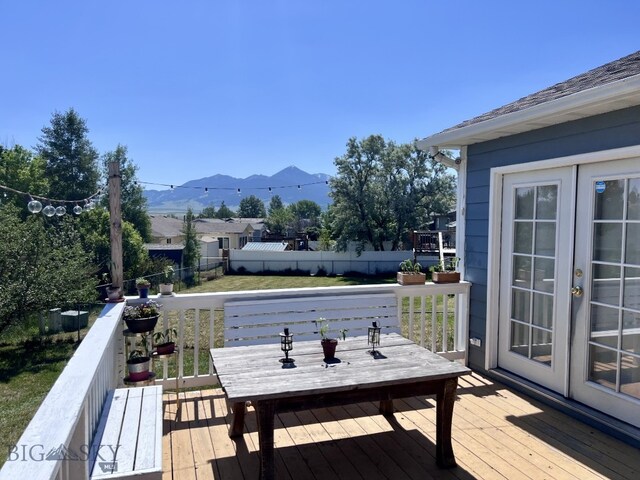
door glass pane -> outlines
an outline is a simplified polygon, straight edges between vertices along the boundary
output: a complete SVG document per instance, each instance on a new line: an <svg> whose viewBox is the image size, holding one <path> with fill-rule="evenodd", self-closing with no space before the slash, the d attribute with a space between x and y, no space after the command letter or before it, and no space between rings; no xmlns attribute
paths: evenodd
<svg viewBox="0 0 640 480"><path fill-rule="evenodd" d="M626 311L623 315L623 329L622 348L629 352L635 353L640 355L640 312L630 312Z"/></svg>
<svg viewBox="0 0 640 480"><path fill-rule="evenodd" d="M513 289L512 294L512 305L511 318L517 320L527 323L530 323L530 292L516 289Z"/></svg>
<svg viewBox="0 0 640 480"><path fill-rule="evenodd" d="M594 237L593 260L598 261L619 263L621 261L622 247L622 223L596 223L594 226Z"/></svg>
<svg viewBox="0 0 640 480"><path fill-rule="evenodd" d="M511 322L511 346L510 350L523 356L528 357L529 355L529 327L525 325L520 324L516 322Z"/></svg>
<svg viewBox="0 0 640 480"><path fill-rule="evenodd" d="M538 219L556 219L557 211L557 199L558 189L557 185L549 185L547 186L541 186L537 188L537 194L536 217Z"/></svg>
<svg viewBox="0 0 640 480"><path fill-rule="evenodd" d="M529 257L518 255L513 255L513 273L512 284L519 287L526 288L531 288L531 258Z"/></svg>
<svg viewBox="0 0 640 480"><path fill-rule="evenodd" d="M601 193L595 193L595 211L594 220L619 220L623 218L624 194L624 186L625 182L622 178L618 180L609 180L604 182L605 186L605 190Z"/></svg>
<svg viewBox="0 0 640 480"><path fill-rule="evenodd" d="M514 237L514 252L517 253L532 254L533 232L533 222L516 222L514 225L515 232Z"/></svg>
<svg viewBox="0 0 640 480"><path fill-rule="evenodd" d="M535 258L535 268L534 289L538 291L552 293L554 292L554 278L555 260L546 258Z"/></svg>
<svg viewBox="0 0 640 480"><path fill-rule="evenodd" d="M550 256L555 256L556 230L556 226L555 222L536 222L535 253L539 255Z"/></svg>
<svg viewBox="0 0 640 480"><path fill-rule="evenodd" d="M607 349L596 345L590 345L590 357L589 380L615 390L616 384L617 362L617 352L611 349Z"/></svg>
<svg viewBox="0 0 640 480"><path fill-rule="evenodd" d="M597 264L593 264L592 294L592 300L595 302L604 303L615 306L619 305L619 300L621 281L620 277L621 271L620 266Z"/></svg>
<svg viewBox="0 0 640 480"><path fill-rule="evenodd" d="M532 352L531 357L532 359L544 364L551 365L552 351L552 337L551 332L536 328L532 328L532 346L531 350Z"/></svg>
<svg viewBox="0 0 640 480"><path fill-rule="evenodd" d="M549 329L553 329L553 296L540 293L533 293L533 307L532 324Z"/></svg>
<svg viewBox="0 0 640 480"><path fill-rule="evenodd" d="M627 208L627 220L640 220L640 178L629 179L629 190Z"/></svg>
<svg viewBox="0 0 640 480"><path fill-rule="evenodd" d="M640 356L622 355L621 360L621 371L620 388L621 392L636 398L640 398Z"/></svg>
<svg viewBox="0 0 640 480"><path fill-rule="evenodd" d="M591 312L591 340L595 342L615 348L618 348L618 326L619 318L618 314L619 310L616 308L612 308L595 305L592 305Z"/></svg>
<svg viewBox="0 0 640 480"><path fill-rule="evenodd" d="M624 292L623 301L624 307L634 309L640 311L640 268L635 268L629 267L624 269L625 271Z"/></svg>
<svg viewBox="0 0 640 480"><path fill-rule="evenodd" d="M533 219L534 205L534 187L522 187L516 189L515 196L515 219Z"/></svg>
<svg viewBox="0 0 640 480"><path fill-rule="evenodd" d="M626 263L640 265L640 224L628 223L627 226L626 251L625 255L626 259Z"/></svg>

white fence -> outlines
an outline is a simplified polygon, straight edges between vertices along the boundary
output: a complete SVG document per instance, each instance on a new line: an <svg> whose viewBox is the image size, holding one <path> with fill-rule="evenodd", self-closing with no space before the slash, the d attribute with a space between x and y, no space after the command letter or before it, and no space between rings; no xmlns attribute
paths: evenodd
<svg viewBox="0 0 640 480"><path fill-rule="evenodd" d="M252 273L265 272L304 271L316 275L320 269L330 275L341 275L347 272L356 272L369 275L397 272L399 264L404 260L413 257L413 251L384 251L380 252L370 251L362 252L360 256L353 252L315 251L295 251L275 252L230 250L230 267L235 271L244 271ZM422 256L418 259L425 269L438 262L437 257L427 257Z"/></svg>

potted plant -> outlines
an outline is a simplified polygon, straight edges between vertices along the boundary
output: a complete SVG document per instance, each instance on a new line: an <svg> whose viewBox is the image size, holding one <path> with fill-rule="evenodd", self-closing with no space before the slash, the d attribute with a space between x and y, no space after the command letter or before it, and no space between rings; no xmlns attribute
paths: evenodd
<svg viewBox="0 0 640 480"><path fill-rule="evenodd" d="M170 295L173 291L174 268L170 264L164 268L163 274L159 288L160 294L165 295Z"/></svg>
<svg viewBox="0 0 640 480"><path fill-rule="evenodd" d="M148 379L150 374L150 359L148 350L147 340L145 336L142 341L140 347L130 352L127 362L128 374L128 380L132 382L144 381Z"/></svg>
<svg viewBox="0 0 640 480"><path fill-rule="evenodd" d="M127 306L125 307L123 317L130 332L135 333L142 333L152 331L156 326L160 312L161 305L151 299L145 302Z"/></svg>
<svg viewBox="0 0 640 480"><path fill-rule="evenodd" d="M150 285L150 281L148 279L141 277L140 277L136 279L136 286L139 292L139 297L142 298L148 298L148 293Z"/></svg>
<svg viewBox="0 0 640 480"><path fill-rule="evenodd" d="M102 274L102 282L105 288L108 303L113 303L121 301L122 296L120 287L113 285L111 282L110 274L106 272Z"/></svg>
<svg viewBox="0 0 640 480"><path fill-rule="evenodd" d="M328 337L329 325L324 318L320 318L318 322L322 323L319 332L321 336L321 344L323 349L324 357L325 361L329 360L333 360L335 357L335 353L338 342L338 339ZM343 340L347 339L346 338L346 334L348 330L343 328L339 330Z"/></svg>
<svg viewBox="0 0 640 480"><path fill-rule="evenodd" d="M156 353L159 355L167 355L172 354L175 350L175 339L177 336L177 330L174 328L167 328L166 330L157 332L153 336L155 344Z"/></svg>
<svg viewBox="0 0 640 480"><path fill-rule="evenodd" d="M410 259L405 259L400 265L400 270L397 274L397 282L401 285L418 285L426 283L426 275L421 272L422 268L421 264Z"/></svg>
<svg viewBox="0 0 640 480"><path fill-rule="evenodd" d="M435 283L458 283L460 280L460 273L456 270L459 263L459 257L450 257L442 259L435 265L430 268L432 275L432 281Z"/></svg>

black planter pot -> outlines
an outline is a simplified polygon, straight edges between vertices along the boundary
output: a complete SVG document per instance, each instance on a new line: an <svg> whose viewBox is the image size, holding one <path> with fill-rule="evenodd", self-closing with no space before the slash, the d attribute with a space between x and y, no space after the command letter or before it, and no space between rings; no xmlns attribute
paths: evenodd
<svg viewBox="0 0 640 480"><path fill-rule="evenodd" d="M152 331L155 327L158 321L159 316L157 314L156 316L144 318L132 319L126 319L125 317L125 322L128 328L131 333L142 333Z"/></svg>

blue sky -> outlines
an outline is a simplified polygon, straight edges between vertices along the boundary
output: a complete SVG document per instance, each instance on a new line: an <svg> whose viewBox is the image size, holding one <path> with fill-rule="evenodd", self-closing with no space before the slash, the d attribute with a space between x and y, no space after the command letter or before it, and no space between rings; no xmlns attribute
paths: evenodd
<svg viewBox="0 0 640 480"><path fill-rule="evenodd" d="M178 184L219 173L242 177L256 173L270 175L292 164L312 173L335 174L333 159L343 154L348 138L380 134L401 144L430 134L640 49L640 1L539 0L535 2L500 1L370 0L184 0L36 1L0 0L0 144L33 147L52 113L74 107L88 123L90 139L101 153L114 149L118 143L126 145L143 181Z"/></svg>

